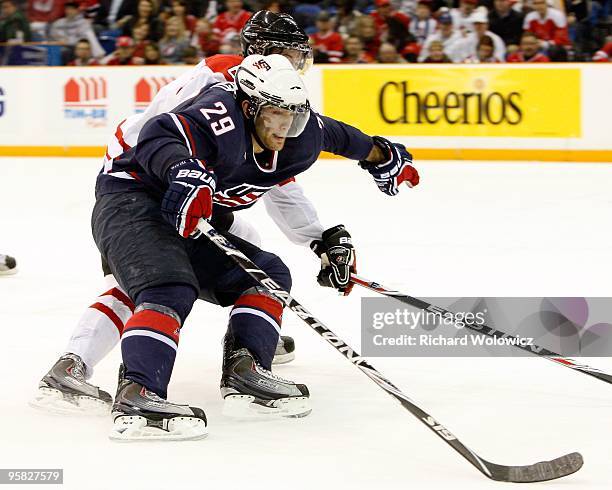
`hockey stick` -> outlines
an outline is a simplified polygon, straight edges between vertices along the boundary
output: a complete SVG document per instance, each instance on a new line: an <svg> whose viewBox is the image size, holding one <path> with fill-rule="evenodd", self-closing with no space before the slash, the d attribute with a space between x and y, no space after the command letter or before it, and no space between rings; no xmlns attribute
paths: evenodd
<svg viewBox="0 0 612 490"><path fill-rule="evenodd" d="M327 327L317 319L267 275L207 222L201 220L197 228L263 287L283 303L346 358L357 367L381 388L398 401L410 412L488 478L498 481L524 483L544 481L560 478L571 474L579 470L583 464L583 457L577 452L568 454L552 460L523 466L508 466L496 464L485 460L468 448L447 429L436 421L433 417L417 405Z"/></svg>
<svg viewBox="0 0 612 490"><path fill-rule="evenodd" d="M426 302L422 300L385 287L380 284L359 276L355 274L351 274L351 281L365 288L379 293L385 296L391 297L401 302L422 310L439 315L444 316L449 315L454 316L452 312ZM608 383L612 384L612 375L603 372L587 365L579 364L572 360L545 348L534 344L530 345L523 345L520 341L512 344L512 345L530 353L544 358L563 366L586 374ZM483 324L473 325L463 322L462 325L473 331L493 338L514 339L519 339L519 337L510 335Z"/></svg>

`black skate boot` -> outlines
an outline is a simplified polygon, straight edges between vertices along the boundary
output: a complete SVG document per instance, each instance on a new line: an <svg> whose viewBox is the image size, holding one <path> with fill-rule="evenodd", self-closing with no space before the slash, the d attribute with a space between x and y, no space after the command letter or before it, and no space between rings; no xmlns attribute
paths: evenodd
<svg viewBox="0 0 612 490"><path fill-rule="evenodd" d="M291 362L295 359L295 344L293 338L289 336L279 336L279 338L276 349L272 364L283 364Z"/></svg>
<svg viewBox="0 0 612 490"><path fill-rule="evenodd" d="M110 394L87 382L85 378L85 366L81 358L75 354L65 354L58 360L40 382L38 392L34 399L30 401L30 405L36 408L55 413L72 415L76 414L89 415L108 415L112 402L112 398Z"/></svg>
<svg viewBox="0 0 612 490"><path fill-rule="evenodd" d="M7 255L0 254L0 275L11 275L17 273L17 264L15 258Z"/></svg>
<svg viewBox="0 0 612 490"><path fill-rule="evenodd" d="M123 377L123 366L120 367L119 384L112 410L114 425L109 436L111 440L124 442L157 440L168 441L197 440L208 436L206 415L202 409L169 402L137 383Z"/></svg>
<svg viewBox="0 0 612 490"><path fill-rule="evenodd" d="M233 351L226 348L224 355L223 372L221 380L221 393L224 400L223 415L239 417L260 416L306 417L311 411L309 400L309 391L305 385L295 383L277 376L270 371L262 367L254 358L247 349L243 348Z"/></svg>

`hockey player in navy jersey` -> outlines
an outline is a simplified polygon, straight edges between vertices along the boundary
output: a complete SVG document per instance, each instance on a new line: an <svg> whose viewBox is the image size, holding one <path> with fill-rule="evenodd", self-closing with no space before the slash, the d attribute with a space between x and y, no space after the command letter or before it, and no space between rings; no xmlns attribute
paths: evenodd
<svg viewBox="0 0 612 490"><path fill-rule="evenodd" d="M36 397L29 403L36 408L63 414L107 414L113 401L111 395L89 382L95 367L119 342L125 326L134 311L133 301L117 283L103 260L102 267L107 285L104 292L97 297L83 313L74 330L64 352L40 381ZM104 171L110 170L112 162L137 145L138 136L145 123L158 114L169 111L197 94L202 88L224 80L233 81L233 74L244 57L233 55L215 55L204 60L161 89L144 113L132 115L121 121L109 139L103 162ZM281 54L291 60L295 68L301 71L306 70L312 61L312 55L308 42L308 37L289 15L260 10L251 17L241 32L243 54ZM324 229L297 182L290 180L268 191L263 199L268 213L293 243L309 246L312 234L320 236ZM259 246L260 238L256 230L245 220L228 212L217 226ZM284 335L279 338L273 362L277 364L289 362L294 358L295 345L291 337ZM298 218L285 215L286 202L303 201L303 213Z"/></svg>
<svg viewBox="0 0 612 490"><path fill-rule="evenodd" d="M270 369L282 321L283 305L260 287L199 233L196 226L201 219L221 222L226 214L248 208L275 186L307 170L324 150L356 160L371 174L381 191L394 196L402 182L417 185L419 177L405 148L381 138L368 136L355 128L311 111L302 79L283 55L247 56L238 69L235 83L220 83L201 92L172 111L152 118L142 129L137 145L98 177L92 223L95 242L122 287L134 301L136 310L125 326L121 345L124 366L113 407L114 427L110 438L122 440L200 438L206 434L206 419L203 410L173 403L165 399L179 340L180 330L197 297L224 306L232 306L224 349L221 390L227 408L236 413L252 411L265 414L299 417L310 413L307 386L277 377ZM320 284L345 291L350 287L350 272L355 260L349 233L340 225L313 237L312 248L321 258ZM292 286L289 270L278 257L224 231L224 235L288 292Z"/></svg>

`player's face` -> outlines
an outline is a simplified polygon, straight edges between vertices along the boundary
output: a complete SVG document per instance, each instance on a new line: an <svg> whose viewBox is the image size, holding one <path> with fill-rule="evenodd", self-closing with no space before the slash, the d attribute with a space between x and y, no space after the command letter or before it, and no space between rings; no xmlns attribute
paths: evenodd
<svg viewBox="0 0 612 490"><path fill-rule="evenodd" d="M291 63L295 69L304 73L310 66L308 63L308 54L303 52L296 49L286 48L275 46L269 49L268 54L280 54L286 57Z"/></svg>
<svg viewBox="0 0 612 490"><path fill-rule="evenodd" d="M288 133L293 122L294 114L287 110L271 106L266 106L261 108L257 115L255 122L255 127L257 135L267 148L271 150L278 151L282 150Z"/></svg>

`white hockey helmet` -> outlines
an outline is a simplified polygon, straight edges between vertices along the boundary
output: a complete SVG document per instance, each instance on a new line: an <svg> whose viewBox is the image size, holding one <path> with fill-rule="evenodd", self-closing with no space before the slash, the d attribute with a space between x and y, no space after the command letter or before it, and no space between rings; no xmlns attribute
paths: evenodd
<svg viewBox="0 0 612 490"><path fill-rule="evenodd" d="M310 108L306 88L300 76L291 63L285 56L274 54L266 56L256 54L246 57L240 65L235 77L239 100L248 100L250 104L249 116L254 121L262 107L270 105L291 112L293 116L292 124L287 133L286 137L292 138L301 135L310 117Z"/></svg>

